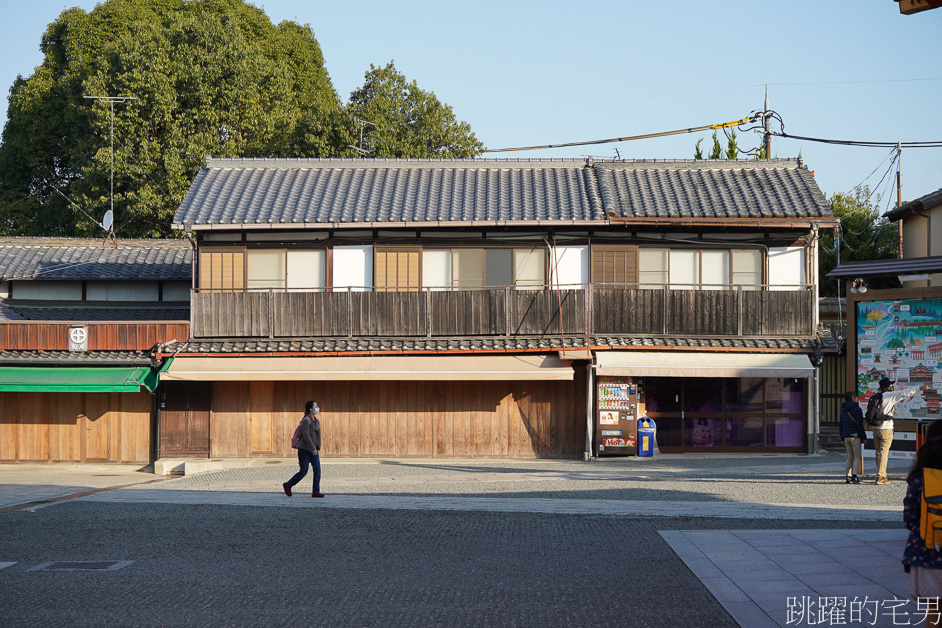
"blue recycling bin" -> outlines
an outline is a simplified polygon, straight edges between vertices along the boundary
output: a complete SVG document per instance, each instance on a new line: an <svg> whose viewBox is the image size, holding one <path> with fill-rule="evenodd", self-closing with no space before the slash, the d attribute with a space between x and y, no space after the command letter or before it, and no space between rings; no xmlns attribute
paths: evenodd
<svg viewBox="0 0 942 628"><path fill-rule="evenodd" d="M655 422L651 419L647 417L643 417L638 420L637 437L638 457L653 457L655 445L656 427Z"/></svg>

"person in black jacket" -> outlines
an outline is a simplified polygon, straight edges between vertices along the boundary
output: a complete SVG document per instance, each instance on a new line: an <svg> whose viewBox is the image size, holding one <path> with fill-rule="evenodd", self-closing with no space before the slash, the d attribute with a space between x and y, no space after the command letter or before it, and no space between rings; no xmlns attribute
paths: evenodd
<svg viewBox="0 0 942 628"><path fill-rule="evenodd" d="M866 436L863 413L857 400L857 395L855 391L849 391L844 394L845 402L840 413L840 422L839 426L840 436L845 445L847 452L847 458L845 468L845 483L851 483L860 484L859 476L863 475L862 446L866 441Z"/></svg>
<svg viewBox="0 0 942 628"><path fill-rule="evenodd" d="M317 498L323 498L324 494L320 492L321 467L319 456L319 451L321 447L321 425L318 415L320 411L316 402L312 400L306 403L305 412L299 425L299 441L297 446L299 462L299 471L283 485L283 490L288 497L292 496L292 488L306 476L309 464L314 472L313 488L312 497Z"/></svg>

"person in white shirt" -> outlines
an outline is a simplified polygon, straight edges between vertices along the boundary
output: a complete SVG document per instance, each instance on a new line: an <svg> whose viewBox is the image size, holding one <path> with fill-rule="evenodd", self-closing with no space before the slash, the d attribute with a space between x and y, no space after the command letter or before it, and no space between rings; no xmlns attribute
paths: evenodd
<svg viewBox="0 0 942 628"><path fill-rule="evenodd" d="M887 417L879 428L873 428L873 443L875 451L875 460L877 468L877 475L876 484L890 484L886 471L888 455L893 438L894 425L893 421L895 406L903 400L912 396L917 392L929 389L929 385L924 383L921 387L898 391L894 391L895 382L885 377L879 383L882 400L882 411Z"/></svg>

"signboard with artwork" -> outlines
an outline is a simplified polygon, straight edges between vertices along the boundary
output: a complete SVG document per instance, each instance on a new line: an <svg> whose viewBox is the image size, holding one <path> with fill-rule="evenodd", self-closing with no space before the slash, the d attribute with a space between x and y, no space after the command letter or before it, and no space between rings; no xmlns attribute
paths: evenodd
<svg viewBox="0 0 942 628"><path fill-rule="evenodd" d="M903 390L929 384L930 389L905 400L896 406L894 414L899 419L942 419L940 409L942 382L942 299L902 299L890 301L865 301L856 303L857 345L857 368L856 373L857 391L862 405L879 389L878 381L885 376L896 382L895 390Z"/></svg>

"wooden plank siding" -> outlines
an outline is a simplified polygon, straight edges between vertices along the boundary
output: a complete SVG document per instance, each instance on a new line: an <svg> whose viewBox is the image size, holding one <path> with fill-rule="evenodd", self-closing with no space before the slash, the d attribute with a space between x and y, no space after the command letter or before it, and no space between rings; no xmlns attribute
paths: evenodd
<svg viewBox="0 0 942 628"><path fill-rule="evenodd" d="M516 290L509 288L474 290L432 290L401 292L196 292L191 303L193 337L318 337L367 336L554 336L561 333L614 335L621 334L741 336L812 336L814 291L702 290L643 289L611 286L591 286L589 290Z"/></svg>
<svg viewBox="0 0 942 628"><path fill-rule="evenodd" d="M296 454L290 447L290 437L302 415L305 401L315 399L322 409L322 456L327 457L381 457L572 458L581 456L585 440L585 369L577 369L575 381L469 382L390 381L374 382L215 382L213 386L210 426L211 457L292 457Z"/></svg>
<svg viewBox="0 0 942 628"><path fill-rule="evenodd" d="M151 455L151 422L153 398L149 393L63 393L54 395L28 392L0 392L0 462L84 462L149 463Z"/></svg>
<svg viewBox="0 0 942 628"><path fill-rule="evenodd" d="M151 349L154 345L174 339L183 342L189 339L189 323L88 323L88 351L95 351L142 351ZM13 350L61 351L70 349L68 335L70 324L32 321L10 321L0 323L0 351Z"/></svg>

